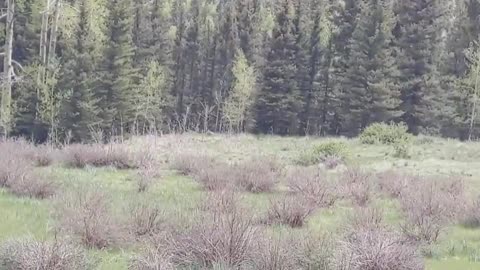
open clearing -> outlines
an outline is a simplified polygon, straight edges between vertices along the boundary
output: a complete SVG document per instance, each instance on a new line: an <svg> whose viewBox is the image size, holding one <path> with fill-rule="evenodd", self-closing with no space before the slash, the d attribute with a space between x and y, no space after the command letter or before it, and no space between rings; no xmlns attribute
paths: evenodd
<svg viewBox="0 0 480 270"><path fill-rule="evenodd" d="M2 212L2 221L0 225L0 241L23 238L31 238L41 241L50 241L56 237L67 239L67 234L58 228L58 208L66 202L61 197L89 186L108 195L110 208L120 220L127 220L130 206L140 201L150 205L159 205L164 223L175 224L179 232L187 224L206 221L212 218L205 213L210 207L218 208L220 203L217 199L212 206L204 206L209 199L204 185L193 177L172 169L176 158L185 153L201 158L211 157L223 164L237 164L256 156L263 167L266 157L272 158L281 165L284 175L289 175L290 170L306 168L297 165L299 159L313 147L326 142L339 141L347 144L348 156L344 164L318 169L329 179L341 178L348 168L360 168L368 174L393 170L434 179L453 177L462 180L465 188L466 208L480 195L480 143L440 139L425 137L415 138L410 147L408 159L396 158L392 146L384 145L365 145L354 139L287 138L268 136L257 137L248 135L229 136L184 134L150 137L133 138L122 144L130 149L146 150L155 156L155 173L149 175L150 181L140 193L138 169L119 169L112 167L99 167L70 168L64 165L62 158L57 158L48 166L34 168L35 175L44 175L55 183L55 195L42 200L13 194L7 186L0 192L0 208ZM385 225L393 230L402 231L405 216L400 202L381 193L374 184L368 199L358 205L347 196L340 196L332 205L319 207L305 215L305 224L282 222L256 222L254 227L261 227L265 234L288 235L306 234L313 238L327 234L337 242L347 230L359 209L379 209ZM442 227L439 238L418 248L425 261L425 268L431 270L456 269L480 269L480 228L461 225L463 215ZM149 233L148 239L122 241L122 244L99 244L88 247L88 256L95 259L95 269L128 269L134 255L140 253L155 235ZM283 177L279 177L271 190L236 191L239 203L250 214L255 216L254 220L261 220L273 202L291 192L291 186ZM340 182L334 182L333 187L338 186ZM131 269L157 269L153 268L135 268ZM79 240L72 236L72 241Z"/></svg>

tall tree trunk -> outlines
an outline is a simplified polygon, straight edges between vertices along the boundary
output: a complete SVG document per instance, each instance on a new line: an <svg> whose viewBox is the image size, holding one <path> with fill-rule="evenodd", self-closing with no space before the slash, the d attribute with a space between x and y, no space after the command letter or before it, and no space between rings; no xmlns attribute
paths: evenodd
<svg viewBox="0 0 480 270"><path fill-rule="evenodd" d="M15 4L15 0L7 0L6 29L5 45L4 66L4 78L1 105L0 109L1 119L1 123L4 135L7 136L10 131L12 122L12 82L13 70L12 61L14 21Z"/></svg>

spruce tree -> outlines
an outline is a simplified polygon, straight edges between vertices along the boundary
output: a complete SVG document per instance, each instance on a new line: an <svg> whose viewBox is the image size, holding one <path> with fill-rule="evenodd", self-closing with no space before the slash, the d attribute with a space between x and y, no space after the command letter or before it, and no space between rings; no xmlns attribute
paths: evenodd
<svg viewBox="0 0 480 270"><path fill-rule="evenodd" d="M393 56L389 47L391 39L392 14L388 0L360 0L359 4L361 12L350 43L351 54L343 83L342 106L346 121L343 128L351 134L357 134L364 128L374 122L384 122L392 120L399 115L398 107L400 103L399 92L394 80L396 73Z"/></svg>
<svg viewBox="0 0 480 270"><path fill-rule="evenodd" d="M111 0L108 5L109 13L106 28L106 35L107 39L102 62L100 69L101 79L96 92L100 100L99 104L101 111L102 128L107 133L114 133L118 134L123 128L132 123L134 116L133 107L131 103L134 85L132 83L132 76L135 71L132 64L134 52L132 44L132 8L130 0Z"/></svg>
<svg viewBox="0 0 480 270"><path fill-rule="evenodd" d="M296 42L294 34L294 26L291 14L294 14L294 8L293 1L285 0L282 3L282 7L277 15L275 28L273 34L270 51L267 57L263 77L263 84L257 102L257 128L260 132L267 133L271 132L284 135L297 133L298 125L297 120L299 93L296 78L297 73L296 60Z"/></svg>
<svg viewBox="0 0 480 270"><path fill-rule="evenodd" d="M91 28L90 13L89 0L81 0L77 7L79 11L78 22L75 29L73 42L64 53L64 63L61 70L60 81L58 87L62 89L68 97L63 104L61 112L61 125L65 132L71 132L72 139L76 141L84 141L90 139L90 131L98 126L98 114L100 110L97 99L94 92L94 79L95 58L99 56L94 54L95 41L91 33Z"/></svg>
<svg viewBox="0 0 480 270"><path fill-rule="evenodd" d="M438 70L435 65L436 61L434 58L436 46L439 44L439 32L436 24L441 17L436 0L406 0L398 2L396 12L398 17L398 21L394 31L396 38L396 43L398 51L396 57L399 70L399 75L398 80L401 91L401 109L403 112L401 119L406 122L411 132L415 133L419 133L422 128L429 128L436 123L439 105L439 99L443 97L439 91L440 87Z"/></svg>

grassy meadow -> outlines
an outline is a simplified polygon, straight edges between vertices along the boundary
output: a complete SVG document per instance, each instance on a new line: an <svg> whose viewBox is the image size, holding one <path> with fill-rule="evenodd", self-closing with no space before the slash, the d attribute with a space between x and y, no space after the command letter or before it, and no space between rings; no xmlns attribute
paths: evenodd
<svg viewBox="0 0 480 270"><path fill-rule="evenodd" d="M12 249L38 255L28 243L66 242L65 247L81 248L86 257L64 255L65 260L89 260L79 266L53 269L240 269L239 265L245 261L252 262L253 269L340 269L340 261L345 260L346 253L365 247L382 238L374 233L361 240L363 236L348 237L353 233L384 231L400 249L404 257L388 254L382 260L397 261L419 255L422 266L404 269L444 270L449 269L480 269L480 224L466 226L465 219L480 218L480 208L476 208L476 200L480 193L480 143L415 136L402 151L389 144L366 144L357 139L331 138L304 138L244 135L214 135L184 134L175 135L135 137L114 146L91 146L90 150L67 145L63 149L37 148L23 142L5 142L0 145L0 181L3 173L26 159L26 171L16 172L22 177L21 188L5 180L0 193L0 208L2 212L0 226L0 242L5 243L0 253L0 269L16 269L6 262L27 260L7 254ZM460 191L437 190L453 196L439 199L440 215L453 215L448 219L434 217L432 222L439 233L433 237L423 237L421 224L407 221L409 217L409 198L418 193L408 183L400 188L399 194L391 197L378 179L401 179L410 177L431 182L436 189L436 181L455 181L445 186L462 183ZM249 216L246 221L238 216L239 223L248 225L234 227L244 232L239 254L225 254L220 251L205 251L215 243L206 244L203 251L186 251L195 248L187 243L205 243L212 228L193 224L202 223L223 229L223 217L238 212ZM262 176L270 162L275 162L275 174L265 174L268 179L261 183L245 183L232 187L229 178L250 171ZM119 147L123 149L116 162L86 162L105 149ZM341 145L341 150L316 161L312 148L331 143ZM305 246L303 239L322 239L309 244L317 256L307 261L295 251ZM299 188L293 181L321 177L326 194L307 183ZM124 164L125 155L143 161L138 167ZM46 181L41 193L34 189L30 179ZM245 231L259 233L266 243L257 244L257 236L247 237ZM304 209L309 202L307 194L317 198L314 208ZM301 235L306 238L300 238L287 244L280 238L291 239ZM264 258L248 255L252 248ZM419 208L424 201L413 201ZM412 212L413 220L421 214ZM357 265L346 269L363 269ZM15 173L4 173L12 179ZM319 260L318 256L325 254L327 258ZM408 226L413 233L406 233Z"/></svg>

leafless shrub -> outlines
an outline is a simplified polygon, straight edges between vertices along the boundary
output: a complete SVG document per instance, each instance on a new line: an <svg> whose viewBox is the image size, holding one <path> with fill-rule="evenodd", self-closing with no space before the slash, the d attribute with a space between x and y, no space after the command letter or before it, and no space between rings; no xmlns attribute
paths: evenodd
<svg viewBox="0 0 480 270"><path fill-rule="evenodd" d="M432 243L436 241L445 227L455 221L459 214L463 213L465 199L462 185L460 180L456 179L444 179L440 178L434 179L430 178L426 178L414 185L410 185L400 198L400 202L405 213L406 217L406 221L402 228L406 236L410 239L424 243Z"/></svg>
<svg viewBox="0 0 480 270"><path fill-rule="evenodd" d="M340 270L363 270L367 269L374 270L388 270L392 269L401 270L424 270L424 265L423 260L416 246L407 240L399 233L382 228L364 228L350 231L339 243L335 250L333 259L332 268Z"/></svg>
<svg viewBox="0 0 480 270"><path fill-rule="evenodd" d="M60 241L48 242L40 242L28 239L22 239L20 240L11 240L6 242L1 246L0 257L0 266L2 269L15 270L19 269L26 270L81 270L94 269L94 263L90 260L88 258L84 250L68 243Z"/></svg>
<svg viewBox="0 0 480 270"><path fill-rule="evenodd" d="M140 151L133 151L126 145L114 143L104 145L100 144L90 145L78 144L66 146L63 150L63 162L67 167L78 168L83 168L87 166L100 167L106 167L110 166L119 169L131 169L138 168L148 160L151 156L150 152Z"/></svg>
<svg viewBox="0 0 480 270"><path fill-rule="evenodd" d="M32 172L27 172L21 176L13 179L10 179L7 185L11 193L20 196L42 199L48 198L54 195L57 188L55 182L45 175L39 174L35 174Z"/></svg>
<svg viewBox="0 0 480 270"><path fill-rule="evenodd" d="M214 191L208 192L206 197L200 205L200 209L205 211L221 213L229 213L235 211L238 206L239 208L240 199L239 195L233 190L221 190L219 191Z"/></svg>
<svg viewBox="0 0 480 270"><path fill-rule="evenodd" d="M302 198L303 197L287 195L280 199L274 200L272 201L268 210L267 215L264 221L267 224L278 224L287 225L291 227L302 227L305 223L306 219L311 216L314 211L315 207L310 203Z"/></svg>
<svg viewBox="0 0 480 270"><path fill-rule="evenodd" d="M21 151L22 144L15 142L17 141L8 140L6 141L0 142L0 185L4 187L8 186L10 182L14 180L22 177L28 172L32 169L31 164L21 155L22 149Z"/></svg>
<svg viewBox="0 0 480 270"><path fill-rule="evenodd" d="M278 235L264 235L258 239L253 259L253 269L273 270L292 269L309 269L328 270L333 249L333 244L330 238L322 235L316 235L312 233L305 233L297 232Z"/></svg>
<svg viewBox="0 0 480 270"><path fill-rule="evenodd" d="M374 207L359 207L354 209L354 214L350 217L350 221L347 226L347 230L368 229L382 228L384 225L384 217L383 212L381 209Z"/></svg>
<svg viewBox="0 0 480 270"><path fill-rule="evenodd" d="M232 213L213 213L209 215L200 216L188 229L180 231L174 234L169 244L173 255L172 260L176 265L184 267L212 267L219 263L236 269L246 263L251 257L252 248L257 235L257 230L254 226L253 218L244 213L240 208L236 208Z"/></svg>
<svg viewBox="0 0 480 270"><path fill-rule="evenodd" d="M301 168L290 171L287 175L287 184L290 190L295 193L302 196L319 207L332 207L338 198L338 193L334 185L325 178L325 172L316 168Z"/></svg>
<svg viewBox="0 0 480 270"><path fill-rule="evenodd" d="M331 155L325 157L323 163L326 167L328 169L334 169L341 165L345 163L344 158L337 155Z"/></svg>
<svg viewBox="0 0 480 270"><path fill-rule="evenodd" d="M162 229L163 225L165 221L165 215L163 211L159 206L154 203L150 203L146 201L142 201L134 203L130 206L129 213L130 220L129 225L131 233L136 237L140 237L157 234Z"/></svg>
<svg viewBox="0 0 480 270"><path fill-rule="evenodd" d="M470 204L466 209L465 213L462 217L462 224L467 227L472 228L476 228L480 227L480 198L478 198L471 203Z"/></svg>
<svg viewBox="0 0 480 270"><path fill-rule="evenodd" d="M178 152L173 154L170 160L170 165L171 169L175 170L184 175L188 175L192 176L196 174L201 170L205 168L212 167L215 162L213 158L207 156L202 154L198 154L187 152Z"/></svg>
<svg viewBox="0 0 480 270"><path fill-rule="evenodd" d="M229 167L228 175L237 186L243 190L254 193L267 192L271 192L276 185L280 170L279 166L272 160L267 158L264 161L258 158L240 163Z"/></svg>
<svg viewBox="0 0 480 270"><path fill-rule="evenodd" d="M155 165L151 163L147 163L139 168L136 174L136 178L137 188L138 192L144 192L148 190L150 186L154 183L156 178L160 175Z"/></svg>
<svg viewBox="0 0 480 270"><path fill-rule="evenodd" d="M55 216L57 220L57 228L59 232L73 236L78 239L81 243L90 248L96 248L101 249L109 247L118 246L125 239L124 230L120 227L118 219L112 213L110 198L103 192L99 186L94 186L86 188L78 188L73 191L66 194L60 199L57 205Z"/></svg>
<svg viewBox="0 0 480 270"><path fill-rule="evenodd" d="M25 154L27 159L33 162L34 165L38 167L45 167L49 166L54 162L55 152L56 150L50 145L42 145L34 146L32 145L29 150Z"/></svg>
<svg viewBox="0 0 480 270"><path fill-rule="evenodd" d="M230 179L230 173L228 164L210 163L199 169L194 176L194 179L200 183L205 190L210 191L224 190L229 188L233 188L234 184Z"/></svg>
<svg viewBox="0 0 480 270"><path fill-rule="evenodd" d="M399 198L404 190L406 190L409 185L421 180L417 177L413 176L403 173L391 170L389 170L384 172L376 174L376 178L378 182L378 185L381 191L394 198Z"/></svg>
<svg viewBox="0 0 480 270"><path fill-rule="evenodd" d="M15 195L33 197L41 199L49 197L54 194L55 188L54 182L43 175L37 174L34 171L33 165L25 156L26 151L16 148L19 147L26 147L22 143L14 141L0 142L0 152L2 153L0 156L0 186L7 188L11 192Z"/></svg>
<svg viewBox="0 0 480 270"><path fill-rule="evenodd" d="M373 194L373 187L371 179L372 175L359 168L348 168L343 174L341 179L343 188L343 193L345 197L351 199L356 205L361 206L365 206L371 201Z"/></svg>
<svg viewBox="0 0 480 270"><path fill-rule="evenodd" d="M176 269L174 265L170 260L170 256L165 249L151 246L149 245L144 249L143 253L142 253L131 258L128 270L174 270Z"/></svg>

